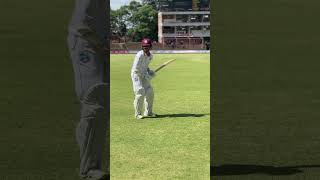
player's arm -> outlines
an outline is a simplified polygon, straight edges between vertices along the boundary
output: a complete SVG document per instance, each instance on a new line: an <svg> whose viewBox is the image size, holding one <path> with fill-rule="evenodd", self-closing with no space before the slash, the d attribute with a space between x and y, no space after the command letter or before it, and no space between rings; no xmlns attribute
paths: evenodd
<svg viewBox="0 0 320 180"><path fill-rule="evenodd" d="M148 67L147 71L149 76L150 76L149 79L153 78L155 75L155 71L152 70ZM153 57L151 54L151 59L150 62L153 58Z"/></svg>
<svg viewBox="0 0 320 180"><path fill-rule="evenodd" d="M142 78L143 75L142 74L141 66L142 62L142 59L140 53L137 53L135 57L135 58L132 68L132 72L136 74L140 77Z"/></svg>

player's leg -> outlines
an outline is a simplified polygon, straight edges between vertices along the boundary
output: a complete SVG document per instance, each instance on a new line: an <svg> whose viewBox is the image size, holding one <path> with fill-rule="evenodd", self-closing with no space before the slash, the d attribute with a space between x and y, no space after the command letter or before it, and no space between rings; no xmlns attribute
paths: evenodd
<svg viewBox="0 0 320 180"><path fill-rule="evenodd" d="M85 93L81 102L81 118L76 131L77 141L80 147L80 174L86 176L91 173L91 176L94 176L93 172L102 174L98 170L102 171L102 155L105 148L106 137L107 127L107 118L108 116L106 108L106 94L108 88L105 83L101 83L94 85Z"/></svg>
<svg viewBox="0 0 320 180"><path fill-rule="evenodd" d="M134 102L135 118L139 119L142 118L142 112L143 100L145 96L145 90L143 86L142 85L142 81L137 74L132 74L132 78L134 94L135 95Z"/></svg>
<svg viewBox="0 0 320 180"><path fill-rule="evenodd" d="M153 107L154 93L153 89L150 83L148 81L145 86L146 93L144 101L145 105L145 110L144 115L147 116L152 116L152 117L156 116L153 112Z"/></svg>
<svg viewBox="0 0 320 180"><path fill-rule="evenodd" d="M75 77L75 81L76 91L80 101L81 105L80 121L77 127L76 132L77 141L80 148L80 176L92 176L96 175L99 176L103 174L101 170L102 156L102 150L104 149L106 138L106 132L108 125L107 103L109 100L109 86L105 81L105 72L104 63L107 59L108 56L95 53L88 49L88 43L84 40L80 38L76 38L76 43L73 48L69 46L71 54Z"/></svg>

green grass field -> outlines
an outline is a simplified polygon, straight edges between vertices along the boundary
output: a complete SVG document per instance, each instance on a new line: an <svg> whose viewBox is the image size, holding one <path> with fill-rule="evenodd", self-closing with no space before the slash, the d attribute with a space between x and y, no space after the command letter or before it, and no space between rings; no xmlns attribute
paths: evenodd
<svg viewBox="0 0 320 180"><path fill-rule="evenodd" d="M182 55L156 54L150 65L151 69L157 67L166 61L172 58L176 58L177 60L160 71L152 81L152 84L155 92L154 111L161 117L138 120L134 119L133 100L134 97L130 75L131 66L135 55L111 55L111 178L120 180L143 179L209 179L210 141L210 85L209 80L210 74L209 70L210 66L209 55L193 54Z"/></svg>
<svg viewBox="0 0 320 180"><path fill-rule="evenodd" d="M220 180L315 180L320 179L320 120L320 85L319 81L320 73L319 49L320 31L320 26L315 22L320 13L317 8L320 4L318 1L300 1L296 0L288 1L284 0L256 1L243 0L245 1L217 1L213 7L216 14L214 20L215 25L213 31L216 37L214 45L216 53L213 57L213 77L214 86L213 90L214 104L212 142L214 173L213 179Z"/></svg>
<svg viewBox="0 0 320 180"><path fill-rule="evenodd" d="M66 43L67 29L73 7L74 1L58 1L46 2L38 0L22 4L15 0L5 0L0 2L2 20L0 28L0 52L1 56L0 67L1 92L0 103L1 130L0 145L0 179L13 180L78 180L79 150L75 140L75 128L79 119L79 106L74 90L73 72ZM132 57L124 56L117 61L112 59L112 105L112 139L111 146L112 154L111 171L113 179L134 179L156 177L162 178L166 176L173 178L188 179L193 177L208 178L209 174L209 56L201 56L189 55L162 71L154 82L155 94L155 111L160 114L178 116L153 120L149 119L138 122L133 119L132 99L133 95L130 80L130 68L132 61ZM152 66L160 65L166 58L159 56ZM190 117L193 113L202 117Z"/></svg>
<svg viewBox="0 0 320 180"><path fill-rule="evenodd" d="M75 138L75 128L79 119L79 106L74 90L73 72L66 44L67 28L75 1L42 1L38 0L22 3L16 0L1 0L0 5L1 24L0 29L0 52L1 56L0 67L1 94L0 99L1 134L0 139L0 180L78 180L79 151ZM111 149L112 157L111 167L112 179L154 179L150 177L178 179L208 178L209 174L209 56L202 56L188 55L163 71L155 80L154 84L155 92L155 111L160 114L178 116L153 120L149 119L138 122L133 119L132 100L133 96L130 80L130 68L133 57L125 56L118 61L112 60L112 135ZM158 56L152 66L162 63L165 59ZM189 117L191 113L202 117Z"/></svg>
<svg viewBox="0 0 320 180"><path fill-rule="evenodd" d="M320 91L319 74L320 64L319 57L320 27L318 22L320 2L315 0L272 0L264 1L242 0L240 1L215 1L212 14L213 24L212 28L214 55L211 62L214 66L211 72L213 76L214 118L211 142L213 154L214 180L318 180L320 176L320 138L319 127ZM36 0L25 2L14 0L0 0L1 25L0 30L0 79L1 83L0 112L1 121L0 132L0 179L13 180L78 180L79 152L75 139L75 127L78 122L78 113L79 109L73 86L73 75L66 44L67 27L75 1L46 1ZM113 56L111 79L112 86L111 157L111 175L113 179L139 178L154 179L150 176L166 179L208 179L209 103L209 70L208 57L201 58L197 55L187 55L164 70L154 79L155 97L155 111L161 115L205 114L201 117L174 117L137 121L133 119L132 101L133 97L130 77L131 55ZM171 57L155 56L156 60L150 66L155 67Z"/></svg>

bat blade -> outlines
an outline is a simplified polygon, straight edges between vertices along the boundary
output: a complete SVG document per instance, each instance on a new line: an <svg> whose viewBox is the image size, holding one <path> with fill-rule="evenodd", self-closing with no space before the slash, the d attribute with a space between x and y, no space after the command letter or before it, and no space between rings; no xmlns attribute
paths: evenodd
<svg viewBox="0 0 320 180"><path fill-rule="evenodd" d="M154 72L158 72L159 71L166 66L176 60L177 59L172 59L168 61L163 64L154 70Z"/></svg>

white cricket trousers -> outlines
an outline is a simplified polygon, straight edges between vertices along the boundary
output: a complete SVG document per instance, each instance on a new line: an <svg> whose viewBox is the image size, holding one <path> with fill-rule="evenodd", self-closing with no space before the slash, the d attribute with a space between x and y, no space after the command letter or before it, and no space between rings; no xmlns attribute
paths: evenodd
<svg viewBox="0 0 320 180"><path fill-rule="evenodd" d="M144 115L149 115L152 113L154 96L154 92L149 80L146 79L142 77L138 76L138 74L134 73L132 73L131 76L133 84L133 88L135 97L134 102L135 117L137 117L137 115L142 115L142 110L143 102L145 106Z"/></svg>
<svg viewBox="0 0 320 180"><path fill-rule="evenodd" d="M107 131L109 124L109 109L106 107L109 100L109 84L106 83L106 61L108 60L108 56L102 52L98 53L92 49L91 50L88 42L80 37L69 34L68 39L68 45L73 66L75 81L75 89L81 105L80 114L80 120L76 129L76 139L80 149L80 176L85 176L89 170L102 170L102 155L107 148L106 149ZM107 171L110 169L107 166Z"/></svg>

